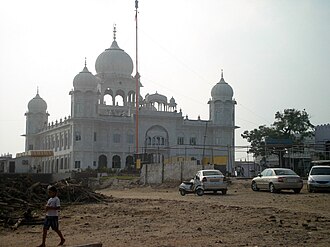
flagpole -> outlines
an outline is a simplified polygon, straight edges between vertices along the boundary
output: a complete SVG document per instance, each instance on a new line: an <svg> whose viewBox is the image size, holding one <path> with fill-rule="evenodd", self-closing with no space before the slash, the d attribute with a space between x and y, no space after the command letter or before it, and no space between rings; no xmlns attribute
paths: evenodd
<svg viewBox="0 0 330 247"><path fill-rule="evenodd" d="M136 73L135 77L136 81L136 117L135 121L136 125L135 127L136 129L135 133L136 139L136 149L137 159L139 159L138 152L139 154L139 80L138 63L138 0L135 0L135 13L136 31Z"/></svg>

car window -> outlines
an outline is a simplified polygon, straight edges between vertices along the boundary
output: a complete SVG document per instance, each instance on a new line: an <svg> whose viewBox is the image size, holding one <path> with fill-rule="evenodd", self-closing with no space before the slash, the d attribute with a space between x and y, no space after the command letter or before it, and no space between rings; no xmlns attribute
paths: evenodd
<svg viewBox="0 0 330 247"><path fill-rule="evenodd" d="M265 176L272 176L273 175L273 171L269 169L266 174Z"/></svg>
<svg viewBox="0 0 330 247"><path fill-rule="evenodd" d="M216 170L212 171L203 171L203 175L206 176L218 175L222 175L220 171Z"/></svg>
<svg viewBox="0 0 330 247"><path fill-rule="evenodd" d="M265 169L265 170L261 172L262 177L263 176L266 176L266 174L269 170L270 169Z"/></svg>
<svg viewBox="0 0 330 247"><path fill-rule="evenodd" d="M317 167L313 168L312 167L311 175L330 175L330 166L329 168L319 167L315 168Z"/></svg>
<svg viewBox="0 0 330 247"><path fill-rule="evenodd" d="M278 170L275 170L275 174L278 175L296 175L296 173L294 171L290 170L283 170L285 169L281 170L282 169Z"/></svg>

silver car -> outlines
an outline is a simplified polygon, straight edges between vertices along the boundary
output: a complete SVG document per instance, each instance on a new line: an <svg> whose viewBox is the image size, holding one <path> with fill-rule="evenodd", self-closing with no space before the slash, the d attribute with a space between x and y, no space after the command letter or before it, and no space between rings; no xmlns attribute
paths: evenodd
<svg viewBox="0 0 330 247"><path fill-rule="evenodd" d="M326 166L316 165L318 166L313 166L310 171L308 176L307 187L308 191L311 192L323 190L330 190L330 166Z"/></svg>
<svg viewBox="0 0 330 247"><path fill-rule="evenodd" d="M303 181L300 176L298 176L295 172L290 169L284 168L268 168L258 174L258 176L252 179L251 187L253 191L264 190L268 190L272 193L279 192L282 190L292 190L296 193L300 193L303 186Z"/></svg>
<svg viewBox="0 0 330 247"><path fill-rule="evenodd" d="M197 180L201 184L204 191L212 191L217 194L217 191L221 191L223 195L227 193L227 182L225 177L219 170L211 169L209 170L199 170L196 174L193 180Z"/></svg>

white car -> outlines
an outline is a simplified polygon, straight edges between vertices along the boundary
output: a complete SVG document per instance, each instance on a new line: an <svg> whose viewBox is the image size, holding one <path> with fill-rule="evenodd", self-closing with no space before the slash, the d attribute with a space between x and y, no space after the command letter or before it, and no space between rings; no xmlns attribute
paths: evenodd
<svg viewBox="0 0 330 247"><path fill-rule="evenodd" d="M312 167L309 173L307 184L307 188L309 192L311 192L323 190L329 190L330 192L330 166L322 165L324 166L318 165Z"/></svg>
<svg viewBox="0 0 330 247"><path fill-rule="evenodd" d="M221 191L223 195L227 193L227 182L225 177L219 170L211 169L209 170L199 170L196 174L193 180L197 180L201 185L204 191L212 191L217 194L217 191Z"/></svg>

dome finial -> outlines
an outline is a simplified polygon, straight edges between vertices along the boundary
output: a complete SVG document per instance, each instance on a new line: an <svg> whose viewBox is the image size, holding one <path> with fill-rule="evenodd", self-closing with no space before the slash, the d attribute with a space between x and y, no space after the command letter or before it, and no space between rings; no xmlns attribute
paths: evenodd
<svg viewBox="0 0 330 247"><path fill-rule="evenodd" d="M37 95L39 95L39 87L37 85Z"/></svg>
<svg viewBox="0 0 330 247"><path fill-rule="evenodd" d="M116 39L116 24L114 24L113 27L113 38L115 42Z"/></svg>
<svg viewBox="0 0 330 247"><path fill-rule="evenodd" d="M87 67L87 58L85 56L85 67Z"/></svg>
<svg viewBox="0 0 330 247"><path fill-rule="evenodd" d="M223 69L221 69L221 79L223 79Z"/></svg>

